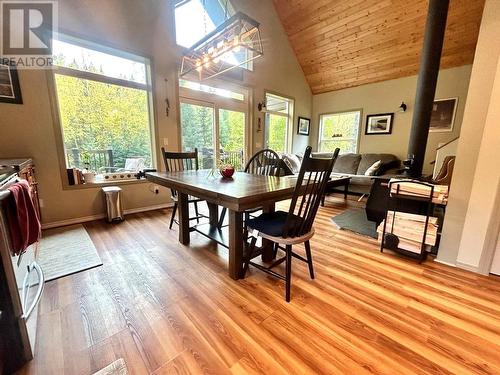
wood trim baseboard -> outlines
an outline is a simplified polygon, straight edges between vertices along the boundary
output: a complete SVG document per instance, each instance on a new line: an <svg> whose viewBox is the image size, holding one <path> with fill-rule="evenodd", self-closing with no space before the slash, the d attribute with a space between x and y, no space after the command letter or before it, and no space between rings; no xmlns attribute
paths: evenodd
<svg viewBox="0 0 500 375"><path fill-rule="evenodd" d="M99 214L81 217L64 220L46 223L42 224L42 229L47 229L65 226L71 225L78 224L91 221L104 219L106 216L105 212L101 214ZM162 209L169 208L173 207L173 203L167 203L165 204L160 204L151 206L135 208L131 209L125 209L124 212L125 215L143 212Z"/></svg>
<svg viewBox="0 0 500 375"><path fill-rule="evenodd" d="M479 272L479 268L478 266L465 263L458 261L456 263L456 267L469 271L476 273L481 273Z"/></svg>
<svg viewBox="0 0 500 375"><path fill-rule="evenodd" d="M446 265L452 267L456 268L457 266L457 264L455 263L453 263L437 259L436 257L434 260L434 262L435 262Z"/></svg>
<svg viewBox="0 0 500 375"><path fill-rule="evenodd" d="M175 203L171 202L170 203L154 205L152 206L142 207L130 209L125 209L124 212L125 215L155 210L163 209L167 208L171 208L175 205L173 204Z"/></svg>

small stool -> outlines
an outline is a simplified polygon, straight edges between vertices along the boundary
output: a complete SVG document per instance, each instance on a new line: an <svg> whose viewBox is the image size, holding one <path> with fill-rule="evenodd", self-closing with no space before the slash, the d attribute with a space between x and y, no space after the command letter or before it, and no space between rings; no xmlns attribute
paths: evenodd
<svg viewBox="0 0 500 375"><path fill-rule="evenodd" d="M103 187L102 190L104 194L107 212L107 221L111 222L115 220L124 221L123 209L121 201L121 193L122 189L117 186L109 186L107 187Z"/></svg>

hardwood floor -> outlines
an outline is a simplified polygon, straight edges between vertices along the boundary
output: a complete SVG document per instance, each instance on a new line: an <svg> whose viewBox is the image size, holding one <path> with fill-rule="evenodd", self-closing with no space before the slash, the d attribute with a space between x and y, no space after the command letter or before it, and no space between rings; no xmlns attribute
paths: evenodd
<svg viewBox="0 0 500 375"><path fill-rule="evenodd" d="M284 284L252 268L249 277L235 282L226 273L227 251L194 233L190 248L178 244L177 228L168 230L170 209L127 216L125 223L112 225L99 221L84 224L103 259L104 266L47 283L40 308L36 359L21 372L27 374L92 374L120 357L124 359L131 374L263 373L267 374L302 373L349 374L500 374L500 278L488 278L428 261L422 265L392 254L379 252L376 241L335 229L329 218L347 208L341 198L331 198L316 219L316 235L311 241L317 279L309 280L307 266L298 261L293 263L292 300L288 305L283 299ZM349 200L349 207L358 204Z"/></svg>

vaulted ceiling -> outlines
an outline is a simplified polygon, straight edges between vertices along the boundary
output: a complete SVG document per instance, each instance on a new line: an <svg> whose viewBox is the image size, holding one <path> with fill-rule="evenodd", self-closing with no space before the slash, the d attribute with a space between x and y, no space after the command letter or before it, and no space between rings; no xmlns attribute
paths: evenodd
<svg viewBox="0 0 500 375"><path fill-rule="evenodd" d="M428 0L273 0L277 11L308 82L314 94L330 91L417 74L418 71L428 5ZM450 0L450 5L443 52L441 63L441 68L455 67L472 63L483 9L485 0Z"/></svg>

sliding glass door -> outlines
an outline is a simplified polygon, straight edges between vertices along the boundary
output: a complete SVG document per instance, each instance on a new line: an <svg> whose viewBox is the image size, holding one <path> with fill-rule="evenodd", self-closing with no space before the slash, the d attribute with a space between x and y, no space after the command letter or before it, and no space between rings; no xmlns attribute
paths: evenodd
<svg viewBox="0 0 500 375"><path fill-rule="evenodd" d="M218 116L218 132L220 155L219 154L221 163L234 165L237 170L243 169L245 157L245 141L246 115L244 112L225 109L219 109Z"/></svg>
<svg viewBox="0 0 500 375"><path fill-rule="evenodd" d="M239 170L244 167L249 145L248 108L245 95L224 89L219 89L215 92L208 92L204 90L215 89L204 85L192 83L187 88L185 81L180 86L181 130L181 138L182 150L191 150L198 149L199 157L199 166L204 169L216 167L222 164L232 164Z"/></svg>
<svg viewBox="0 0 500 375"><path fill-rule="evenodd" d="M199 156L199 168L203 169L212 168L216 159L214 152L214 134L215 128L214 107L202 103L186 99L181 102L181 129L182 151L191 151L197 148Z"/></svg>

